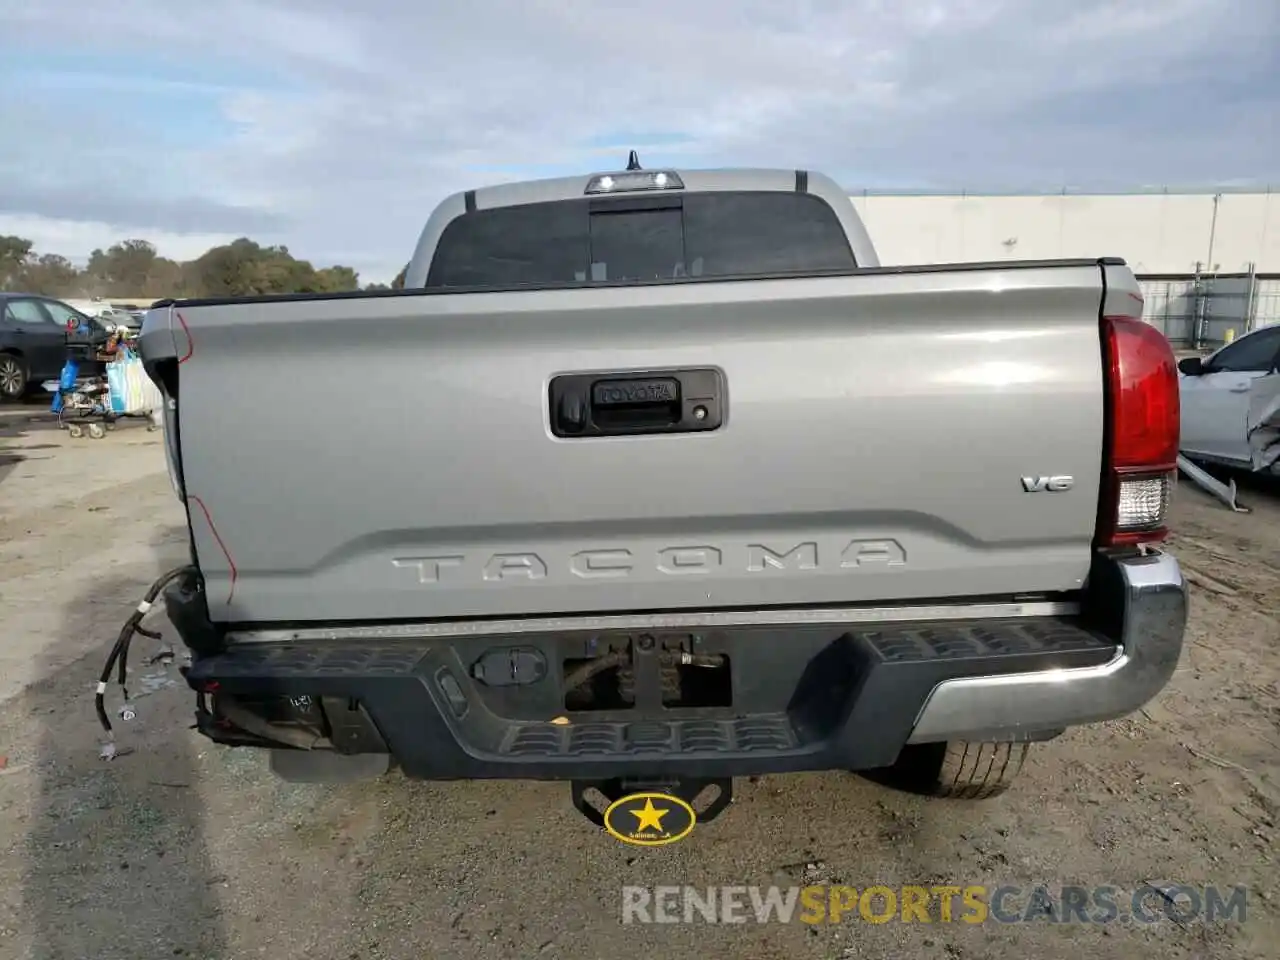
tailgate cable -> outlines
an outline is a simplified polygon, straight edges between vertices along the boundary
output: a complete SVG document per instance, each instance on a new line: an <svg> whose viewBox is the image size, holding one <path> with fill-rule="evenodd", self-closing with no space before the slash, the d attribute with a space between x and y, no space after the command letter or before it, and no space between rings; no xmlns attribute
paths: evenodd
<svg viewBox="0 0 1280 960"><path fill-rule="evenodd" d="M123 693L125 706L122 710L122 717L129 708L129 698L126 683L127 660L132 637L137 633L154 640L162 639L160 633L141 626L142 619L153 609L156 598L165 586L184 574L195 572L195 568L189 564L169 570L153 583L124 624L110 652L98 680L95 690L95 708L99 722L108 737L100 752L101 759L112 759L116 754L113 729L105 708L105 693L113 668L118 668L117 680Z"/></svg>

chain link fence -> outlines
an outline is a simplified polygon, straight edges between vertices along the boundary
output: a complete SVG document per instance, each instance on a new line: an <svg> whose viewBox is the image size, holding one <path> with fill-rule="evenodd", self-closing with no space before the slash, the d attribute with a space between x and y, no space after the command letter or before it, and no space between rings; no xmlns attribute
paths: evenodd
<svg viewBox="0 0 1280 960"><path fill-rule="evenodd" d="M1139 275L1138 280L1144 294L1144 320L1160 329L1177 349L1213 348L1257 328L1280 322L1280 274L1233 274L1212 276Z"/></svg>

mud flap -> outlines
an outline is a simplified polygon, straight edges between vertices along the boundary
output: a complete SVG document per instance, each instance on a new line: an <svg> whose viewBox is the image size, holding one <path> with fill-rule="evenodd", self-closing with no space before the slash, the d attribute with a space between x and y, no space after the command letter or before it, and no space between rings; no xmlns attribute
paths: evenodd
<svg viewBox="0 0 1280 960"><path fill-rule="evenodd" d="M572 804L590 821L603 829L605 825L604 812L613 803L632 794L648 792L660 792L683 800L694 809L699 823L711 822L732 803L733 783L732 778L698 779L666 779L658 778L616 778L602 781L574 780L571 784Z"/></svg>

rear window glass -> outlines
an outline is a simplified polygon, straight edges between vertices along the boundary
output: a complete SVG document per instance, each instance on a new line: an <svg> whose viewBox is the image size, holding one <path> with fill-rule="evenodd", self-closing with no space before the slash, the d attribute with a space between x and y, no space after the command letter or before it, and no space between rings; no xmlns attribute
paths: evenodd
<svg viewBox="0 0 1280 960"><path fill-rule="evenodd" d="M721 277L847 269L856 265L844 232L833 210L821 198L801 193L765 192L708 192L678 196L617 198L605 201L584 198L476 211L453 220L442 234L427 277L427 287L506 287L518 285L672 280L687 277Z"/></svg>

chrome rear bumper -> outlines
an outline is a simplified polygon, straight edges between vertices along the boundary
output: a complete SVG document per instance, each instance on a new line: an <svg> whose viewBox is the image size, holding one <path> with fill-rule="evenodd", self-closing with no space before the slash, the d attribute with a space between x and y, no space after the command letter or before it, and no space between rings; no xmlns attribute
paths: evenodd
<svg viewBox="0 0 1280 960"><path fill-rule="evenodd" d="M1187 615L1187 590L1177 560L1168 554L1155 553L1142 557L1119 560L1100 558L1091 577L1090 590L1100 619L1108 621L1122 648L1115 657L1103 665L1048 671L950 679L939 683L928 697L915 722L908 743L960 740L978 741L1015 739L1071 726L1114 719L1134 712L1154 697L1167 684L1179 661Z"/></svg>

